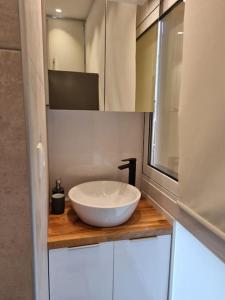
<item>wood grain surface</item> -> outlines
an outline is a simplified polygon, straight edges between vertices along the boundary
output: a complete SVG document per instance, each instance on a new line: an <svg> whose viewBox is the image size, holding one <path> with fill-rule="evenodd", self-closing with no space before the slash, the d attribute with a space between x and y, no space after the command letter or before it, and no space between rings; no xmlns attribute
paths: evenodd
<svg viewBox="0 0 225 300"><path fill-rule="evenodd" d="M148 203L147 199L141 199L134 213L126 223L112 228L101 228L90 226L81 221L72 208L70 203L66 203L66 208L64 214L60 215L49 215L48 238L48 248L51 249L67 247L73 247L86 245L109 241L142 238L161 235L170 234L172 231L172 225L167 220L165 216L161 214L161 212Z"/></svg>

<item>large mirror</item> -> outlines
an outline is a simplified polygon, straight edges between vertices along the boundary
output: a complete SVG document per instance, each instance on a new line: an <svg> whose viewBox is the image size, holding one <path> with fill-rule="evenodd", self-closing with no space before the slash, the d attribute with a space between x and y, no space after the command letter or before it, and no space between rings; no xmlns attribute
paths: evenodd
<svg viewBox="0 0 225 300"><path fill-rule="evenodd" d="M49 87L49 106L53 109L101 110L104 110L104 81L105 59L105 18L106 4L105 0L46 0L46 15L47 23L46 27L47 35L48 67Z"/></svg>
<svg viewBox="0 0 225 300"><path fill-rule="evenodd" d="M159 1L141 0L46 0L47 4L46 12L47 24L47 42L49 86L49 100L50 108L55 109L100 110L100 111L149 112L153 110L157 44L157 26L152 26L157 20L159 16Z"/></svg>

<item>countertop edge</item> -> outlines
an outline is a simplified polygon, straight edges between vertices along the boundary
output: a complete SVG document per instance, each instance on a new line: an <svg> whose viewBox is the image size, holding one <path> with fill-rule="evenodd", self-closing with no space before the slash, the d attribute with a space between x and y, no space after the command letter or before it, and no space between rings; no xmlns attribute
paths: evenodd
<svg viewBox="0 0 225 300"><path fill-rule="evenodd" d="M59 237L57 240L57 237L51 240L50 238L48 241L48 248L49 250L62 248L67 248L83 246L96 244L106 242L115 241L126 240L139 239L151 237L155 237L159 236L172 234L172 226L171 228L163 229L150 229L139 231L126 233L122 233L120 234L116 233L116 237L115 238L115 234L109 234L106 236L97 236L92 238L88 237L76 239L73 238L64 240Z"/></svg>

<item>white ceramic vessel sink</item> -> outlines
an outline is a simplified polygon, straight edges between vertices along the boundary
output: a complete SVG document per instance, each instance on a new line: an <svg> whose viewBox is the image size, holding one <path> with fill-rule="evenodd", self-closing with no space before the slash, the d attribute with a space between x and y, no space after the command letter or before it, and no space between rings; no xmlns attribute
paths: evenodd
<svg viewBox="0 0 225 300"><path fill-rule="evenodd" d="M81 184L74 187L69 191L69 197L72 202L72 206L78 215L84 222L93 226L104 227L109 227L116 226L123 223L127 221L133 213L140 199L141 195L140 191L135 187L131 185L125 183L113 181L94 181Z"/></svg>

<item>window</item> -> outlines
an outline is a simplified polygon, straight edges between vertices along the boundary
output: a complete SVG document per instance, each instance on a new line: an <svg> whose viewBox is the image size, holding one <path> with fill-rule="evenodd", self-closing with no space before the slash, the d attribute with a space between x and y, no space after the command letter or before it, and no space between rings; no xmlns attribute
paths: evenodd
<svg viewBox="0 0 225 300"><path fill-rule="evenodd" d="M152 115L150 129L151 133L150 138L149 156L148 163L150 166L174 179L178 180L178 165L179 161L178 150L178 121L179 101L181 80L181 76L183 41L183 30L184 8L184 3L182 2L177 5L159 21L158 38L157 59L156 74L154 110Z"/></svg>

